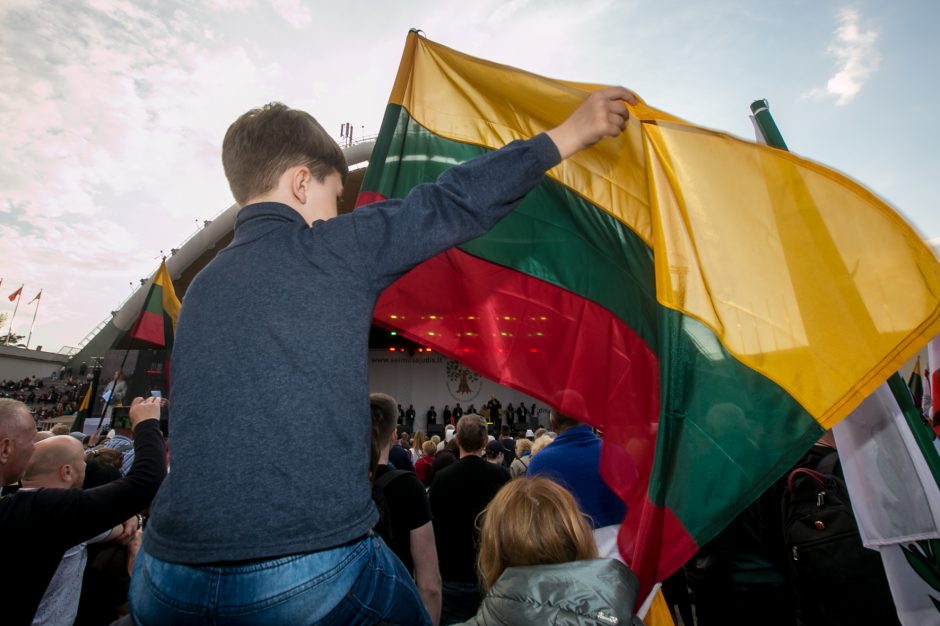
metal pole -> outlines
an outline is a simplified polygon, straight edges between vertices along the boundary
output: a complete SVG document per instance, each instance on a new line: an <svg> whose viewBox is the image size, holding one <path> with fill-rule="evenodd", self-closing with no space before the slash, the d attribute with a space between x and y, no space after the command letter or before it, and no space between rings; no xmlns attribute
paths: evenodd
<svg viewBox="0 0 940 626"><path fill-rule="evenodd" d="M14 311L11 317L9 330L5 340L4 345L9 345L9 341L12 334L12 327L15 316L18 310L18 306L22 297L22 290L24 286L22 284L18 291L18 295L15 306Z"/></svg>
<svg viewBox="0 0 940 626"><path fill-rule="evenodd" d="M37 298L37 304L32 321L30 327L26 344L26 349L28 349L30 343L34 325L38 314L38 309L41 303L41 297ZM41 291L39 295L41 296Z"/></svg>

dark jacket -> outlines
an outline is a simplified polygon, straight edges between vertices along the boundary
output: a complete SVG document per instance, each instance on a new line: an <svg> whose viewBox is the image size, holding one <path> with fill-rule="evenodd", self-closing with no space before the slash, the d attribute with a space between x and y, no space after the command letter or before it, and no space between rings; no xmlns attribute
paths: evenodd
<svg viewBox="0 0 940 626"><path fill-rule="evenodd" d="M642 624L632 613L638 591L638 579L626 565L613 559L597 559L557 564L507 568L487 594L474 618L464 623L467 626L513 625L517 626L536 625L592 626Z"/></svg>
<svg viewBox="0 0 940 626"><path fill-rule="evenodd" d="M0 620L4 625L29 624L51 579L67 549L112 528L146 508L154 496L166 473L164 440L157 420L147 420L136 426L134 443L136 453L134 465L124 478L92 489L50 489L22 490L0 501L0 551L4 563L0 570L0 587L6 600L0 615Z"/></svg>

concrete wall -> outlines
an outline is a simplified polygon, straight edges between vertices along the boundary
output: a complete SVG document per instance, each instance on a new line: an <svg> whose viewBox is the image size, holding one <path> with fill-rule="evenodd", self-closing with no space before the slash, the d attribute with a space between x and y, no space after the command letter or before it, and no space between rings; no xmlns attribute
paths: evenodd
<svg viewBox="0 0 940 626"><path fill-rule="evenodd" d="M50 376L54 372L58 372L68 359L67 356L49 352L43 352L16 347L0 346L0 380L20 380L27 377L34 376L38 378L44 378Z"/></svg>

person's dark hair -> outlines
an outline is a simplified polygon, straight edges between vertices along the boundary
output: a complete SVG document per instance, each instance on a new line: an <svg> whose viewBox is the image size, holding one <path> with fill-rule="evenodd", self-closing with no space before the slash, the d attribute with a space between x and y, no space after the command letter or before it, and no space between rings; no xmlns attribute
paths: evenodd
<svg viewBox="0 0 940 626"><path fill-rule="evenodd" d="M436 453L434 460L425 477L425 485L430 486L433 481L435 475L439 472L457 461L457 457L452 451L447 448L444 448Z"/></svg>
<svg viewBox="0 0 940 626"><path fill-rule="evenodd" d="M282 103L272 102L242 115L229 127L223 140L222 155L223 167L235 200L242 206L250 199L274 189L281 175L289 168L305 164L317 180L322 182L330 173L337 172L345 184L348 167L341 149L313 117L303 111L291 109Z"/></svg>
<svg viewBox="0 0 940 626"><path fill-rule="evenodd" d="M482 449L487 441L487 426L485 420L479 415L471 413L462 416L458 422L456 427L455 438L460 449L465 452L476 452Z"/></svg>
<svg viewBox="0 0 940 626"><path fill-rule="evenodd" d="M395 429L398 416L396 402L390 395L379 393L371 393L370 398L370 404L372 428L372 433L370 467L370 476L373 476L382 449L389 440Z"/></svg>
<svg viewBox="0 0 940 626"><path fill-rule="evenodd" d="M500 436L503 437L507 437L511 435L510 425L506 424L502 424L500 428Z"/></svg>
<svg viewBox="0 0 940 626"><path fill-rule="evenodd" d="M87 463L93 460L101 461L111 465L119 469L122 467L123 459L123 452L115 449L100 447L93 448L95 449L85 451L85 459Z"/></svg>
<svg viewBox="0 0 940 626"><path fill-rule="evenodd" d="M500 454L505 454L505 449L501 442L496 441L492 441L487 444L485 450L485 454L486 458L490 459L494 459L498 458Z"/></svg>
<svg viewBox="0 0 940 626"><path fill-rule="evenodd" d="M582 423L575 419L565 415L554 409L553 408L551 415L555 425L555 431L559 433L574 427L578 426Z"/></svg>
<svg viewBox="0 0 940 626"><path fill-rule="evenodd" d="M382 444L389 440L396 428L397 416L397 408L394 398L384 393L372 393L370 396L370 406L372 413L372 421L377 430L378 440Z"/></svg>
<svg viewBox="0 0 940 626"><path fill-rule="evenodd" d="M120 470L111 463L98 459L86 460L86 467L84 480L82 488L88 489L100 486L121 478L122 474Z"/></svg>

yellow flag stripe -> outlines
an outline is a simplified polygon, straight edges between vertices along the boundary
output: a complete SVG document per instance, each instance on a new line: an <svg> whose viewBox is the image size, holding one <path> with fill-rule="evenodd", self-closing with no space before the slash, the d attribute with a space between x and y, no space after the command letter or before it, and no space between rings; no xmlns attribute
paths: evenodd
<svg viewBox="0 0 940 626"><path fill-rule="evenodd" d="M91 393L91 385L89 384L85 394L78 410L81 411L86 410L90 407Z"/></svg>
<svg viewBox="0 0 940 626"><path fill-rule="evenodd" d="M179 313L181 304L177 297L164 259L158 271L153 282L161 287L162 299L162 306L165 313L171 318L174 330Z"/></svg>

